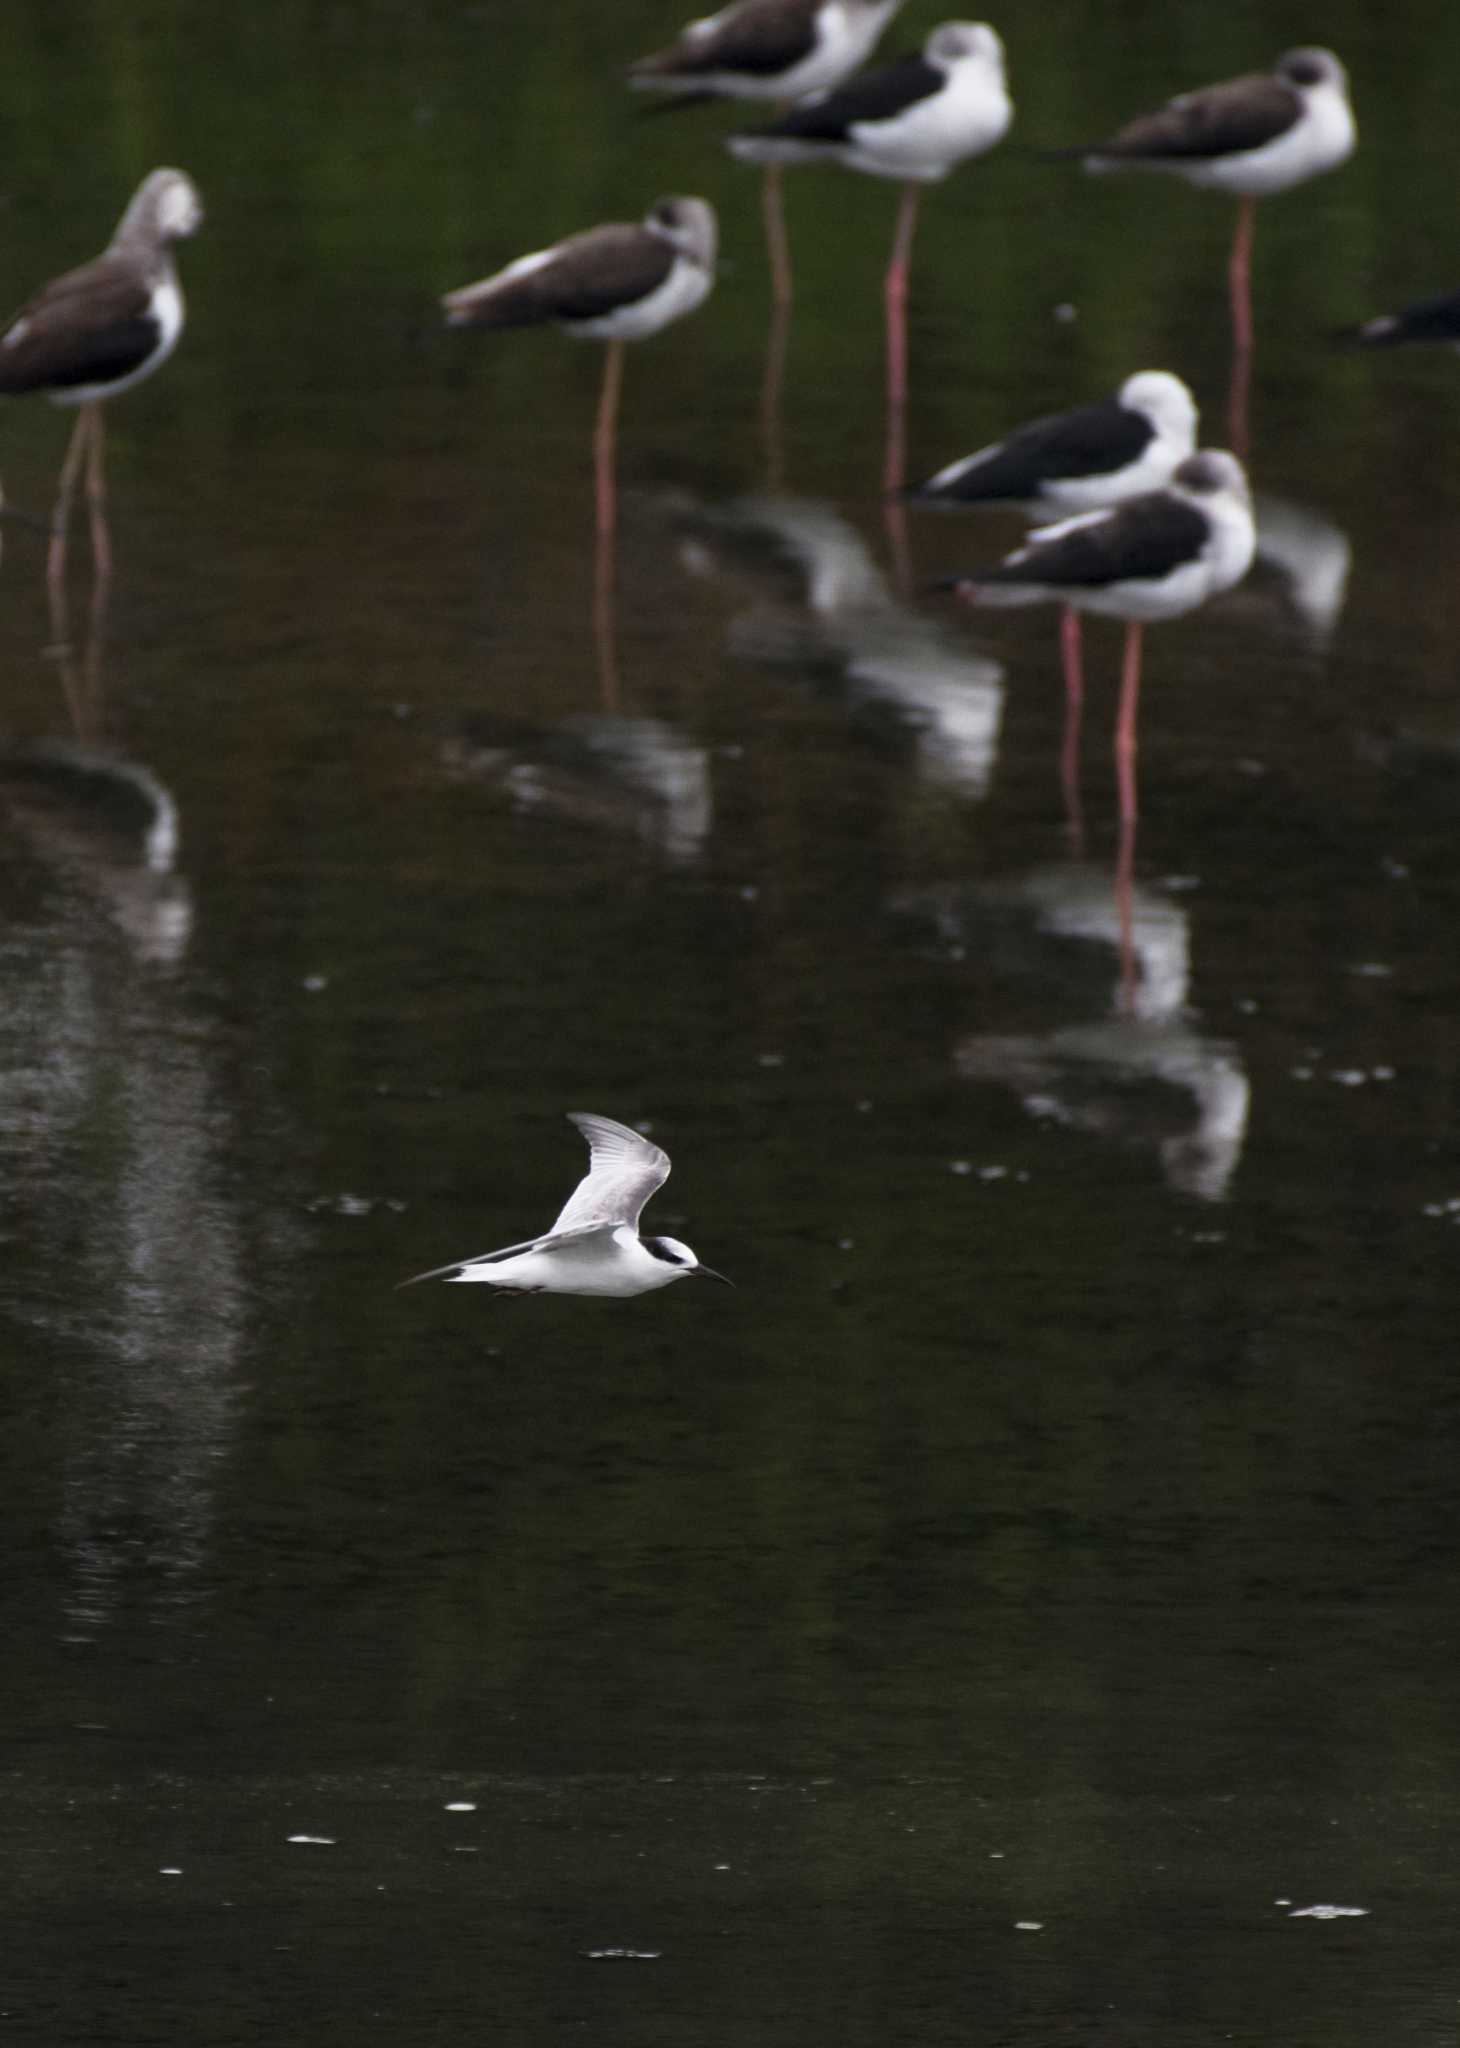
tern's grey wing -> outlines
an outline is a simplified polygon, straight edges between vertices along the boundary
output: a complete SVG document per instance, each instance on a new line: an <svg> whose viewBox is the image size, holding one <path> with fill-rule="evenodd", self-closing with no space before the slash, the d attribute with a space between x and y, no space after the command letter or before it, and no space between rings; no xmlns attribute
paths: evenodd
<svg viewBox="0 0 1460 2048"><path fill-rule="evenodd" d="M592 1113L569 1113L569 1119L582 1131L590 1150L590 1170L574 1191L552 1227L551 1236L576 1228L626 1223L635 1226L644 1205L670 1174L670 1161L662 1149L637 1132L610 1119Z"/></svg>
<svg viewBox="0 0 1460 2048"><path fill-rule="evenodd" d="M449 1275L455 1275L469 1268L503 1262L526 1253L552 1250L568 1241L581 1241L584 1250L595 1250L587 1241L599 1236L605 1256L611 1248L614 1222L586 1222L564 1230L556 1228L543 1236L484 1254L453 1261L413 1276L397 1284L398 1288Z"/></svg>

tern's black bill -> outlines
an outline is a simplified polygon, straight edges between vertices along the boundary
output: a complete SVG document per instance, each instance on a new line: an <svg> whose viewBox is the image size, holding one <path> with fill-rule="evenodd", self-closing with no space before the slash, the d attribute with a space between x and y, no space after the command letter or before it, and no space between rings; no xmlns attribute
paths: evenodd
<svg viewBox="0 0 1460 2048"><path fill-rule="evenodd" d="M697 1264L691 1269L692 1275L707 1278L733 1288L736 1284L716 1271L702 1264Z"/></svg>

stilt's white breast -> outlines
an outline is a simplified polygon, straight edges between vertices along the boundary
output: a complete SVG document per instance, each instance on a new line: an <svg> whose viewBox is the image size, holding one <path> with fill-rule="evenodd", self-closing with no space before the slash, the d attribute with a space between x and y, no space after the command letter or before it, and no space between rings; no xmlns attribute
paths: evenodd
<svg viewBox="0 0 1460 2048"><path fill-rule="evenodd" d="M1326 82L1308 90L1298 117L1285 133L1259 148L1202 163L1170 165L1192 184L1244 196L1261 197L1280 192L1339 165L1352 153L1356 142L1356 125L1347 96L1338 84Z"/></svg>
<svg viewBox="0 0 1460 2048"><path fill-rule="evenodd" d="M50 392L51 401L58 405L79 405L118 394L146 378L168 358L175 348L184 324L184 303L175 275L169 274L152 287L146 312L157 327L158 340L150 353L131 371L120 377Z"/></svg>
<svg viewBox="0 0 1460 2048"><path fill-rule="evenodd" d="M699 307L713 285L713 274L698 262L677 253L673 266L662 283L646 296L588 320L562 322L565 329L574 336L608 341L642 339Z"/></svg>
<svg viewBox="0 0 1460 2048"><path fill-rule="evenodd" d="M1000 61L973 54L948 65L942 89L885 121L853 122L844 160L853 167L878 175L927 182L940 181L961 161L991 149L1008 132L1013 112Z"/></svg>

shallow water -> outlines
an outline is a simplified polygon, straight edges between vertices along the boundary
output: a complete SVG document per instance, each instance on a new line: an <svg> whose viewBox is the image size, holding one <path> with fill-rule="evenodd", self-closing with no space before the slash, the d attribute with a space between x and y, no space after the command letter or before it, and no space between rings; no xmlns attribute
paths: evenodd
<svg viewBox="0 0 1460 2048"><path fill-rule="evenodd" d="M1366 145L1347 170L1262 211L1252 432L1265 558L1242 590L1150 639L1133 909L1138 982L1123 1003L1113 891L1113 629L1091 628L1083 850L1061 816L1054 621L1039 612L978 619L901 590L883 513L878 284L893 194L828 172L787 181L799 283L774 446L759 417L767 315L755 179L720 156L720 112L640 125L613 80L680 10L380 5L207 19L182 5L19 10L5 97L9 296L98 246L140 170L178 160L205 189L208 228L182 255L191 323L175 361L109 414L116 586L94 639L79 548L68 654L53 648L36 537L11 526L0 565L5 747L0 766L0 1206L11 1934L2 2008L15 2041L216 2044L490 2033L513 2042L1405 2043L1450 2040L1455 2018L1457 1005L1456 386L1448 357L1331 354L1326 328L1451 282L1447 25L1428 10L1330 7L1321 31L1351 62ZM915 262L908 462L915 473L1151 363L1188 374L1218 435L1227 386L1224 203L1163 185L1091 184L1027 154L1315 33L1289 8L1102 10L1074 1L1006 29L1021 142L929 196ZM560 337L443 335L433 296L543 239L674 190L704 190L723 211L727 270L712 301L627 364L614 616L595 615L588 444L600 362ZM571 1107L651 1123L676 1165L651 1214L739 1284L624 1303L506 1302L396 1280L546 1223L581 1166ZM20 403L6 411L6 501L43 512L68 420ZM1012 538L1011 521L910 521L913 587Z"/></svg>

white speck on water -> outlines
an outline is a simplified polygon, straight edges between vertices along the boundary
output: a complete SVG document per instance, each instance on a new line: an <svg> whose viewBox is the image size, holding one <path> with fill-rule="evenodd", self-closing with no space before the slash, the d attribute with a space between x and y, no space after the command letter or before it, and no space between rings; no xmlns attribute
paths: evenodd
<svg viewBox="0 0 1460 2048"><path fill-rule="evenodd" d="M1348 972L1355 977L1380 979L1391 977L1394 971L1391 965L1376 961L1351 963Z"/></svg>
<svg viewBox="0 0 1460 2048"><path fill-rule="evenodd" d="M453 1853L472 1854L479 1853L476 1845L459 1844L453 1846Z"/></svg>
<svg viewBox="0 0 1460 2048"><path fill-rule="evenodd" d="M304 1833L291 1834L287 1839L290 1844L322 1845L331 1846L335 1845L336 1838Z"/></svg>
<svg viewBox="0 0 1460 2048"><path fill-rule="evenodd" d="M1316 1904L1308 1907L1296 1909L1289 1913L1289 1917L1309 1917L1325 1921L1342 1918L1355 1917L1367 1917L1370 1910L1362 1907L1331 1904Z"/></svg>
<svg viewBox="0 0 1460 2048"><path fill-rule="evenodd" d="M995 1182L1008 1177L1009 1171L1008 1167L1003 1165L991 1165L978 1168L978 1178L984 1182Z"/></svg>
<svg viewBox="0 0 1460 2048"><path fill-rule="evenodd" d="M1274 1904L1281 1907L1290 1906L1292 1902L1290 1897L1280 1897L1273 1901Z"/></svg>
<svg viewBox="0 0 1460 2048"><path fill-rule="evenodd" d="M1227 1235L1226 1231L1193 1231L1190 1235L1190 1241L1195 1244L1221 1244L1227 1242Z"/></svg>
<svg viewBox="0 0 1460 2048"><path fill-rule="evenodd" d="M1202 885L1202 879L1199 875L1178 873L1162 877L1161 886L1169 893L1187 893L1199 889Z"/></svg>
<svg viewBox="0 0 1460 2048"><path fill-rule="evenodd" d="M848 1237L837 1240L837 1247L840 1251L847 1252L853 1249L855 1245L855 1239Z"/></svg>
<svg viewBox="0 0 1460 2048"><path fill-rule="evenodd" d="M1005 1852L990 1852L990 1860L1004 1860L1005 1856Z"/></svg>
<svg viewBox="0 0 1460 2048"><path fill-rule="evenodd" d="M450 1812L475 1812L477 1808L477 1803L473 1801L458 1800L446 1803L444 1810Z"/></svg>
<svg viewBox="0 0 1460 2048"><path fill-rule="evenodd" d="M1310 1081L1313 1077L1313 1069L1308 1066L1295 1066L1289 1070L1291 1078L1303 1082Z"/></svg>
<svg viewBox="0 0 1460 2048"><path fill-rule="evenodd" d="M1057 324L1066 325L1072 324L1078 321L1079 315L1077 307L1070 302L1061 302L1052 307L1052 318Z"/></svg>
<svg viewBox="0 0 1460 2048"><path fill-rule="evenodd" d="M778 1052L766 1052L758 1056L758 1064L763 1068L779 1068L785 1064L785 1055Z"/></svg>
<svg viewBox="0 0 1460 2048"><path fill-rule="evenodd" d="M1380 865L1383 872L1391 879L1407 879L1411 872L1408 864L1390 856L1385 856L1381 861Z"/></svg>
<svg viewBox="0 0 1460 2048"><path fill-rule="evenodd" d="M1256 1014L1260 1008L1256 999L1249 997L1241 997L1236 1000L1235 1008L1242 1014L1250 1016Z"/></svg>
<svg viewBox="0 0 1460 2048"><path fill-rule="evenodd" d="M183 1873L181 1867L173 1866L164 1866L159 1869L159 1874L164 1876L173 1877L181 1876Z"/></svg>
<svg viewBox="0 0 1460 2048"><path fill-rule="evenodd" d="M306 992L313 993L321 992L329 987L329 982L326 976L318 974L313 974L305 977L301 985Z"/></svg>
<svg viewBox="0 0 1460 2048"><path fill-rule="evenodd" d="M948 1162L948 1170L956 1176L968 1176L974 1171L972 1162L966 1159L956 1159Z"/></svg>
<svg viewBox="0 0 1460 2048"><path fill-rule="evenodd" d="M1396 1076L1396 1069L1388 1065L1376 1065L1371 1070L1371 1078L1377 1082L1386 1083L1393 1080Z"/></svg>
<svg viewBox="0 0 1460 2048"><path fill-rule="evenodd" d="M716 1871L722 1872L726 1872L730 1870L732 1866L725 1861L720 1863L716 1863L713 1867Z"/></svg>
<svg viewBox="0 0 1460 2048"><path fill-rule="evenodd" d="M759 888L753 884L748 884L741 887L738 893L741 900L748 903L756 902L759 897Z"/></svg>
<svg viewBox="0 0 1460 2048"><path fill-rule="evenodd" d="M858 1113L863 1114L870 1113L874 1106L872 1100L867 1098L862 1098L856 1102L855 1107Z"/></svg>
<svg viewBox="0 0 1460 2048"><path fill-rule="evenodd" d="M1014 1923L1016 1931L1043 1931L1044 1923L1032 1920L1019 1920Z"/></svg>
<svg viewBox="0 0 1460 2048"><path fill-rule="evenodd" d="M1247 758L1239 761L1236 765L1241 773L1251 778L1259 778L1265 776L1268 771L1267 766L1263 761L1255 758Z"/></svg>
<svg viewBox="0 0 1460 2048"><path fill-rule="evenodd" d="M1369 1078L1364 1070L1355 1068L1334 1070L1329 1077L1337 1085L1352 1088L1363 1086Z"/></svg>
<svg viewBox="0 0 1460 2048"><path fill-rule="evenodd" d="M614 1946L582 1952L590 1959L659 1959L662 1951L647 1951L621 1946Z"/></svg>

